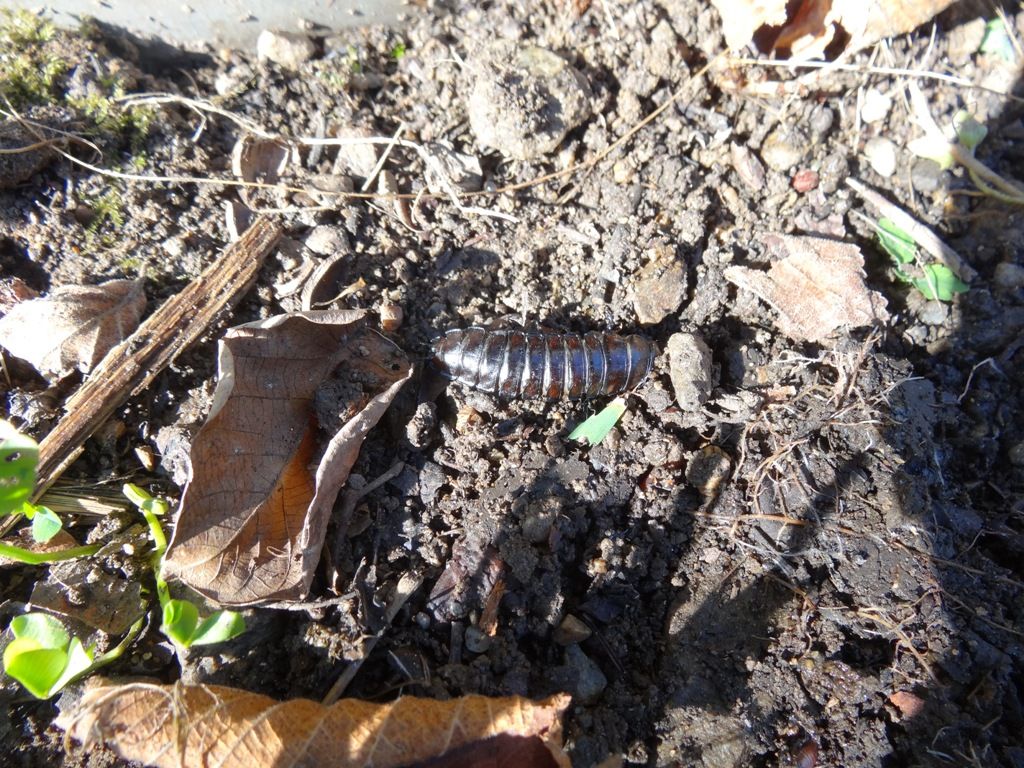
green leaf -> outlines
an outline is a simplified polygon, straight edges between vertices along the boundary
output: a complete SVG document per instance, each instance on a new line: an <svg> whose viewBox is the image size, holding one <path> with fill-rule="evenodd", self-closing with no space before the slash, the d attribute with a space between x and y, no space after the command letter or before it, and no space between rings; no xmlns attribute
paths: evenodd
<svg viewBox="0 0 1024 768"><path fill-rule="evenodd" d="M925 278L914 278L913 284L928 300L950 301L955 294L966 292L970 286L957 278L949 268L941 264L931 264L924 267Z"/></svg>
<svg viewBox="0 0 1024 768"><path fill-rule="evenodd" d="M590 417L573 430L569 436L569 440L581 440L586 439L591 446L599 444L620 419L626 410L626 402L621 398L615 398L601 411Z"/></svg>
<svg viewBox="0 0 1024 768"><path fill-rule="evenodd" d="M22 506L29 498L34 488L36 480L36 468L38 461L38 445L34 440L18 431L13 425L5 420L0 419L0 516L21 510Z"/></svg>
<svg viewBox="0 0 1024 768"><path fill-rule="evenodd" d="M914 263L916 257L916 244L913 238L890 219L883 218L878 221L877 235L882 249L898 264Z"/></svg>
<svg viewBox="0 0 1024 768"><path fill-rule="evenodd" d="M975 120L973 116L965 110L961 110L954 116L953 123L958 141L969 150L973 152L986 136L988 131L987 127Z"/></svg>
<svg viewBox="0 0 1024 768"><path fill-rule="evenodd" d="M1012 63L1016 57L1013 45L1005 26L1000 18L994 18L986 23L985 34L978 50L983 53L993 53Z"/></svg>
<svg viewBox="0 0 1024 768"><path fill-rule="evenodd" d="M142 488L132 483L127 483L123 485L122 491L126 497L142 511L161 516L168 512L169 506L165 500L155 498Z"/></svg>
<svg viewBox="0 0 1024 768"><path fill-rule="evenodd" d="M84 647L80 639L75 636L71 642L66 654L66 663L59 677L51 686L50 695L55 693L67 685L70 681L89 670L93 663L93 653Z"/></svg>
<svg viewBox="0 0 1024 768"><path fill-rule="evenodd" d="M190 645L197 626L199 616L197 607L187 600L171 599L164 604L161 631L175 643L186 648Z"/></svg>
<svg viewBox="0 0 1024 768"><path fill-rule="evenodd" d="M35 541L40 542L46 542L53 538L62 528L62 521L52 510L44 506L35 506L32 521L32 536Z"/></svg>
<svg viewBox="0 0 1024 768"><path fill-rule="evenodd" d="M394 46L391 50L390 55L392 59L398 60L402 58L407 53L407 48L404 42L400 42Z"/></svg>
<svg viewBox="0 0 1024 768"><path fill-rule="evenodd" d="M233 611L217 611L201 623L191 637L191 645L206 645L230 640L244 632L246 628L244 619L240 613Z"/></svg>
<svg viewBox="0 0 1024 768"><path fill-rule="evenodd" d="M19 682L35 697L41 699L48 698L68 665L68 653L62 648L58 649L42 647L34 638L22 637L11 641L4 650L3 661L5 672Z"/></svg>
<svg viewBox="0 0 1024 768"><path fill-rule="evenodd" d="M12 633L16 639L28 639L37 643L40 648L55 649L65 649L70 641L70 637L62 623L53 616L43 613L30 613L16 616L12 621L10 627Z"/></svg>
<svg viewBox="0 0 1024 768"><path fill-rule="evenodd" d="M951 150L951 144L942 136L932 136L928 135L911 140L907 145L911 152L916 156L933 160L939 165L942 170L948 170L954 166L956 162Z"/></svg>

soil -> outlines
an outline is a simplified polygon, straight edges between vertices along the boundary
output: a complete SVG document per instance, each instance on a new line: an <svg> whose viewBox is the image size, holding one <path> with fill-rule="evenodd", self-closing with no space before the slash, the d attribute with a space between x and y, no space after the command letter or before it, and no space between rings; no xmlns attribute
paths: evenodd
<svg viewBox="0 0 1024 768"><path fill-rule="evenodd" d="M107 675L224 683L279 697L322 698L374 631L384 634L344 694L358 698L573 693L565 734L574 765L591 766L617 754L629 765L754 766L1024 765L1024 398L1022 372L1024 218L1018 210L978 193L962 170L941 171L905 149L917 133L904 98L906 78L855 68L818 74L739 64L686 85L723 46L717 12L696 0L662 0L625 4L492 2L482 7L452 1L429 4L400 29L370 28L319 41L319 56L292 71L237 50L158 60L114 30L60 34L58 44L95 65L69 70L54 94L118 72L129 92L163 91L205 100L280 134L315 136L336 130L448 143L481 162L484 191L532 181L602 153L680 89L684 95L593 166L465 203L510 215L514 221L472 213L430 195L403 211L385 200L317 206L316 193L265 195L287 232L253 290L203 339L117 414L65 477L116 488L127 478L175 499L175 458L204 417L216 372L216 341L226 327L299 308L281 288L327 251L346 251L332 277L340 288L364 281L335 304L345 309L400 304L405 318L391 338L422 362L439 332L474 324L643 333L664 349L673 332L698 333L712 350L713 391L699 410L676 406L666 360L629 400L625 418L592 449L566 438L603 401L499 401L452 385L433 400L411 385L366 441L349 483L370 482L401 461L401 473L362 499L347 538L328 532L329 553L310 598L354 597L322 608L247 610L248 631L236 640L176 657L154 623ZM58 160L0 196L0 265L41 293L68 284L142 275L152 308L192 280L227 243L223 207L239 193L219 185L128 183ZM483 40L500 37L549 48L570 61L589 83L592 113L554 152L518 162L477 146L466 115L467 61ZM861 246L869 286L885 295L892 318L886 327L848 330L822 345L796 342L778 333L775 310L722 277L726 266L769 264L764 237L773 233L825 234ZM238 125L174 104L155 108L143 137L110 139L100 159L81 147L72 151L93 163L143 174L227 176ZM854 175L937 231L980 275L950 303L930 302L896 278L870 227L850 212L871 214L842 180ZM1012 71L999 56L962 50L963 26L978 14L968 2L917 33L860 52L851 62L953 74L970 82L1012 85ZM1022 177L1020 106L1001 94L925 77L918 81L940 126L965 104L990 130L977 155L1005 177ZM54 702L35 702L6 677L0 729L9 765L118 765L111 752L64 754ZM50 389L26 367L8 359L5 411L37 439L51 429L74 380ZM683 304L638 321L636 287L655 260L674 264ZM8 620L44 573L39 569L4 567L0 579ZM402 192L418 192L426 181L416 154L398 147L385 164ZM138 536L139 520L126 511L70 529L82 538ZM304 187L335 170L335 150L305 151L287 181ZM380 625L380 606L410 571L425 579L388 628ZM897 173L880 177L863 152L875 136L896 143ZM858 120L858 106L871 89L893 96L888 114L872 123ZM497 582L505 586L492 636L483 612ZM103 567L145 580L123 555ZM147 473L137 451L161 454L164 464ZM118 216L97 219L102 199L117 201ZM736 161L733 146L750 149L758 167Z"/></svg>

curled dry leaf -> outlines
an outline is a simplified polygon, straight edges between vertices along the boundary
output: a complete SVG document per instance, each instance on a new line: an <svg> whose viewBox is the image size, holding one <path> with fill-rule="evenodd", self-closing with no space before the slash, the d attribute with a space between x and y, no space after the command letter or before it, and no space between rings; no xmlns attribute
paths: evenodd
<svg viewBox="0 0 1024 768"><path fill-rule="evenodd" d="M857 246L817 237L774 235L765 240L769 247L788 255L773 264L767 272L737 266L726 268L725 275L729 281L756 294L779 312L778 328L793 340L816 342L824 340L843 327L856 327L887 321L889 317L884 296L867 288L864 280L862 255Z"/></svg>
<svg viewBox="0 0 1024 768"><path fill-rule="evenodd" d="M774 33L766 50L789 50L793 59L807 59L821 56L829 46L838 41L844 41L842 52L849 54L873 44L882 38L907 33L925 23L951 5L955 0L799 0L795 3L790 0L711 0L722 17L723 29L728 47L733 50L741 49L767 28Z"/></svg>
<svg viewBox="0 0 1024 768"><path fill-rule="evenodd" d="M355 461L366 433L376 424L411 373L412 366L398 347L366 325L364 311L323 311L284 315L230 329L220 344L220 376L209 418L196 436L190 452L190 472L165 562L166 573L177 576L197 591L222 604L241 605L302 598L307 592L321 551L330 510ZM330 438L324 451L318 451L318 427Z"/></svg>
<svg viewBox="0 0 1024 768"><path fill-rule="evenodd" d="M87 691L75 712L61 715L57 723L69 737L88 746L104 742L123 758L162 768L185 768L214 765L224 768L282 768L338 765L383 768L414 765L429 760L432 766L452 766L479 742L526 746L523 742L541 743L544 751L522 751L533 758L509 763L490 751L488 764L538 768L543 765L566 768L571 764L562 748L561 717L571 698L563 693L536 703L519 697L491 698L473 695L446 701L404 697L385 705L346 698L330 706L302 699L279 702L265 696L223 686L163 686L140 684L105 686Z"/></svg>
<svg viewBox="0 0 1024 768"><path fill-rule="evenodd" d="M93 286L70 285L57 288L47 296L20 302L9 313L0 319L0 344L14 356L24 359L49 379L59 379L78 369L87 374L101 360L108 351L132 333L139 324L146 305L146 300L141 281L120 279Z"/></svg>

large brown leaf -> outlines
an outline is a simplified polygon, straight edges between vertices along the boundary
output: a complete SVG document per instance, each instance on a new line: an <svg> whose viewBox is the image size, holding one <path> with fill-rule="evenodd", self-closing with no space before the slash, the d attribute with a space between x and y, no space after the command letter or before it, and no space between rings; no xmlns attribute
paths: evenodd
<svg viewBox="0 0 1024 768"><path fill-rule="evenodd" d="M773 235L765 239L770 248L786 256L772 264L767 272L736 266L726 268L724 274L729 281L754 293L779 311L778 329L794 340L817 342L822 341L844 327L855 327L884 322L889 318L884 297L866 286L863 273L864 264L862 255L856 246L823 238L804 236Z"/></svg>
<svg viewBox="0 0 1024 768"><path fill-rule="evenodd" d="M401 350L365 324L363 311L323 311L283 315L231 329L220 344L220 377L209 418L195 438L190 454L190 474L165 562L166 572L221 604L242 605L301 598L307 593L321 550L331 509L356 459L365 434L375 425L413 370ZM318 428L331 438L320 456Z"/></svg>
<svg viewBox="0 0 1024 768"><path fill-rule="evenodd" d="M123 758L162 768L290 768L300 766L371 766L381 768L415 765L439 757L433 766L477 764L458 761L470 747L488 739L503 739L503 749L515 744L527 758L513 763L498 761L491 743L490 764L533 768L571 765L562 748L561 717L571 698L563 693L538 702L516 697L491 698L473 695L446 701L405 697L383 704L347 699L328 707L303 698L282 702L257 694L222 686L165 686L137 684L106 686L87 691L76 711L57 719L69 738L87 745L106 743ZM544 744L546 755L524 748L523 740Z"/></svg>
<svg viewBox="0 0 1024 768"><path fill-rule="evenodd" d="M882 38L910 32L950 6L956 0L797 0L711 0L722 17L723 29L728 47L733 50L741 49L754 38L759 29L772 28L779 34L771 40L771 48L791 51L793 58L806 59L819 56L836 41L842 42L843 51L849 54L873 44Z"/></svg>
<svg viewBox="0 0 1024 768"><path fill-rule="evenodd" d="M8 314L0 319L0 344L14 355L27 361L44 376L59 379L77 369L87 374L108 351L133 332L140 322L147 301L140 280L110 280L96 286L70 285L57 288L47 296L24 301L15 305Z"/></svg>

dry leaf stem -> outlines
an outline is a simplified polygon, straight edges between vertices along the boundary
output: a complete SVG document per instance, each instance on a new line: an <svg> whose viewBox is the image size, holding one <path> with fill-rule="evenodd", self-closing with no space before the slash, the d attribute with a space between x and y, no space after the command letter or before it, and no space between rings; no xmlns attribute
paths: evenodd
<svg viewBox="0 0 1024 768"><path fill-rule="evenodd" d="M901 229L908 233L917 244L949 268L964 282L969 282L978 276L976 271L968 265L956 251L946 244L933 232L896 205L890 202L880 194L871 189L854 177L848 177L845 182L867 202L879 211L881 215L890 219Z"/></svg>
<svg viewBox="0 0 1024 768"><path fill-rule="evenodd" d="M191 284L165 302L128 338L110 351L65 406L65 415L39 445L37 498L81 453L84 442L130 397L147 386L184 349L202 335L220 312L248 289L280 234L280 227L260 217L245 232L239 240L234 243Z"/></svg>

